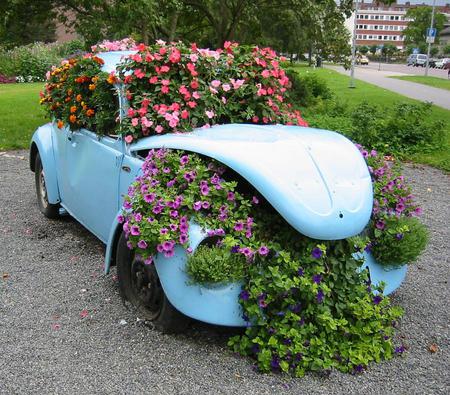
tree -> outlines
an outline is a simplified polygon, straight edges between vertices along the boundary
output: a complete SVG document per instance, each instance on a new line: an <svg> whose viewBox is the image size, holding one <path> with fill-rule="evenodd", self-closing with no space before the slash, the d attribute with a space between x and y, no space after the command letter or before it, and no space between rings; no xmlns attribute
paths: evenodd
<svg viewBox="0 0 450 395"><path fill-rule="evenodd" d="M369 51L369 47L364 45L357 47L358 52L359 52L364 55L366 55Z"/></svg>
<svg viewBox="0 0 450 395"><path fill-rule="evenodd" d="M408 27L403 32L406 44L413 44L417 47L426 43L426 30L430 27L432 8L429 6L421 6L409 9L406 15L407 17L413 19L408 23ZM435 15L435 20L434 25L437 30L436 40L435 43L439 43L439 33L443 28L446 18L442 13L437 12Z"/></svg>
<svg viewBox="0 0 450 395"><path fill-rule="evenodd" d="M445 55L450 54L450 44L445 45L442 49L442 53Z"/></svg>
<svg viewBox="0 0 450 395"><path fill-rule="evenodd" d="M371 45L370 48L370 52L374 55L376 54L378 47L378 46L374 44L375 45Z"/></svg>
<svg viewBox="0 0 450 395"><path fill-rule="evenodd" d="M50 6L50 2L46 0L30 2L26 0L2 0L0 3L0 41L5 47L10 47L28 44L37 41L47 42L54 41L56 28L55 21L55 14Z"/></svg>
<svg viewBox="0 0 450 395"><path fill-rule="evenodd" d="M430 54L432 57L436 56L439 52L439 47L435 46L432 46L430 50Z"/></svg>

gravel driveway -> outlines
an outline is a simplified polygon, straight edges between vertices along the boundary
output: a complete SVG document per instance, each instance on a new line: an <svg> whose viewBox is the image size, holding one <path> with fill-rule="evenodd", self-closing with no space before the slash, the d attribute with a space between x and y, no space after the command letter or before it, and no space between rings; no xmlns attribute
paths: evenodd
<svg viewBox="0 0 450 395"><path fill-rule="evenodd" d="M409 269L406 281L392 298L406 310L398 332L399 338L408 348L405 356L373 366L362 374L356 376L334 372L327 376L309 374L305 378L295 379L279 375L255 373L248 360L232 354L226 346L227 336L218 328L197 323L183 335L172 336L159 334L138 320L135 311L121 302L114 271L106 277L102 272L104 245L70 217L55 221L48 220L38 212L34 189L34 178L28 167L27 151L0 153L0 394L92 393L255 394L350 394L450 394L449 275L449 210L450 185L448 177L438 170L426 167L408 167L405 171L425 212L423 219L432 231L431 244L420 262ZM437 345L437 353L429 352L429 346Z"/></svg>

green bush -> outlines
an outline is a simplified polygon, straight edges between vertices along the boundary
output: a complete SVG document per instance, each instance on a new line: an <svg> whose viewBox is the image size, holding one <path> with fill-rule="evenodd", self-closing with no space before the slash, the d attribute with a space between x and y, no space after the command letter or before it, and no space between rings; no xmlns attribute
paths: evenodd
<svg viewBox="0 0 450 395"><path fill-rule="evenodd" d="M414 262L424 250L428 241L428 232L425 226L415 217L400 217L392 216L384 220L386 224L386 229L381 230L374 227L374 238L376 241L372 248L372 252L376 260L381 264L390 265L402 264Z"/></svg>
<svg viewBox="0 0 450 395"><path fill-rule="evenodd" d="M287 70L286 74L290 80L291 86L289 94L293 102L303 107L306 107L315 105L322 100L328 99L332 99L332 93L325 81L321 78L314 74L309 74L299 75L295 70Z"/></svg>
<svg viewBox="0 0 450 395"><path fill-rule="evenodd" d="M218 283L242 280L244 276L244 270L246 262L244 257L239 254L234 254L224 248L212 247L201 245L188 259L186 268L189 275L196 283Z"/></svg>
<svg viewBox="0 0 450 395"><path fill-rule="evenodd" d="M84 49L84 43L79 40L75 40L65 43L56 43L46 44L37 42L33 44L17 47L9 50L0 48L0 74L8 76L16 76L19 82L25 82L44 81L46 72L53 65L59 64L62 59L67 57Z"/></svg>

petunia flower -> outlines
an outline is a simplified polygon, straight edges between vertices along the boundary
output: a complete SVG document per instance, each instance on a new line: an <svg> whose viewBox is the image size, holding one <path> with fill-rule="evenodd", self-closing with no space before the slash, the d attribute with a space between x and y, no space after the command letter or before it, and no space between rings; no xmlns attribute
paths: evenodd
<svg viewBox="0 0 450 395"><path fill-rule="evenodd" d="M323 253L323 252L320 248L316 247L312 250L311 256L312 254L312 257L316 259L320 259L322 257Z"/></svg>

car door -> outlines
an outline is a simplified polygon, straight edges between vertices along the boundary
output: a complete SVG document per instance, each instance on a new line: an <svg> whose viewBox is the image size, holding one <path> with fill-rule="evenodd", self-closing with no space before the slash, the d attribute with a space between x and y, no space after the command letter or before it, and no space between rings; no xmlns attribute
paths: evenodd
<svg viewBox="0 0 450 395"><path fill-rule="evenodd" d="M100 136L85 129L66 133L65 162L61 168L63 181L60 185L63 206L80 222L103 241L107 241L110 229L119 208L119 174L123 157L124 143L122 139L108 136Z"/></svg>

